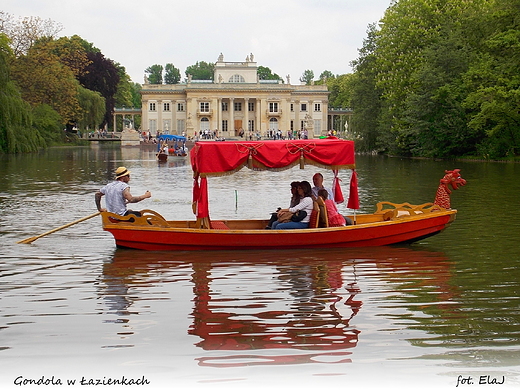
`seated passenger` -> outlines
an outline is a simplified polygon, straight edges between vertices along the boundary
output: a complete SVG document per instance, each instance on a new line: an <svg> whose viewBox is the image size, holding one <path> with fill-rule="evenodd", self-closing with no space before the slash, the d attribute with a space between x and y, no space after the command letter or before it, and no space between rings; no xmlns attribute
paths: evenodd
<svg viewBox="0 0 520 390"><path fill-rule="evenodd" d="M289 208L296 206L299 202L301 198L300 197L297 189L300 183L296 181L290 183L291 189L290 187L291 195L291 199ZM267 225L265 229L271 229L272 227L273 222L277 221L278 219L278 212L282 209L279 207L276 212L271 214L271 218Z"/></svg>
<svg viewBox="0 0 520 390"><path fill-rule="evenodd" d="M324 201L327 211L327 215L329 227L337 227L341 226L352 225L350 218L345 217L338 212L335 202L329 199L328 198L328 192L325 188L318 191L318 195L322 197Z"/></svg>
<svg viewBox="0 0 520 390"><path fill-rule="evenodd" d="M329 189L323 186L323 175L319 172L313 175L313 182L314 186L312 189L312 196L315 201L318 195L318 191L323 189L327 191L329 200L334 201L334 197L332 191Z"/></svg>
<svg viewBox="0 0 520 390"><path fill-rule="evenodd" d="M295 222L296 221L283 222L275 221L272 225L272 229L296 229L307 228L309 225L310 218L313 208L312 189L310 183L306 181L299 182L297 189L298 195L300 198L299 203L294 206L287 209L283 209L278 212L279 216L284 213L288 212L292 213L296 213L301 211L305 211L306 215L301 221Z"/></svg>

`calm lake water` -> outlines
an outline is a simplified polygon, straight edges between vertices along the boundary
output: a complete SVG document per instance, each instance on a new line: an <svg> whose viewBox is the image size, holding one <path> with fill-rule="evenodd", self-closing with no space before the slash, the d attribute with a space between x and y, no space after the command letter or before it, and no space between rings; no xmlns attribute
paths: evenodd
<svg viewBox="0 0 520 390"><path fill-rule="evenodd" d="M452 193L452 206L460 211L454 224L441 234L410 246L316 251L146 252L116 249L112 236L102 230L99 216L42 238L29 245L15 243L96 212L93 193L112 178L113 170L122 164L132 171L131 192L137 196L150 189L152 197L132 207L154 209L168 219L194 219L191 209L191 170L187 161L172 161L159 165L152 151L103 145L75 148L55 148L31 155L0 157L0 389L37 388L71 388L125 378L126 384L109 388L232 389L252 388L289 389L332 388L449 389L511 389L520 387L520 219L517 213L520 189L520 164L434 161L360 156L357 161L362 212L372 212L377 201L421 203L433 201L437 185L445 169L459 168L469 184ZM289 200L289 183L293 180L311 180L315 166L276 173L243 170L234 175L209 180L211 214L215 218L266 218L278 206L285 207ZM350 172L341 172L343 190L347 195ZM321 170L330 186L332 173Z"/></svg>

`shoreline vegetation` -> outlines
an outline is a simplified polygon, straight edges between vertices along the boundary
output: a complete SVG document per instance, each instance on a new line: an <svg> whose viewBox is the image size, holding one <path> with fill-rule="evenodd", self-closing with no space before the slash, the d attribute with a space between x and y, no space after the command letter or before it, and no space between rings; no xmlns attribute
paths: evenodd
<svg viewBox="0 0 520 390"><path fill-rule="evenodd" d="M352 73L334 75L325 69L316 81L313 70L305 70L300 81L307 84L326 84L330 93L327 106L352 110L352 117L334 119L327 130L336 130L341 138L354 140L358 152L421 158L516 162L520 157L520 56L520 0L482 0L427 2L420 0L396 0L391 3L380 20L369 25L358 58L351 62ZM112 131L113 123L112 117L115 107L141 107L141 85L132 81L122 65L104 56L97 47L78 36L60 37L61 25L51 20L43 20L38 17L16 18L0 10L0 153L29 153L57 144L69 144L67 132L78 128L82 133L102 129ZM166 68L155 64L144 70L151 84L181 83L181 71L169 64ZM199 60L196 65L186 67L185 76L194 80L208 79L215 64ZM268 68L259 66L259 77L279 77ZM138 116L133 124L134 129L147 128ZM115 127L124 128L123 118L118 116Z"/></svg>

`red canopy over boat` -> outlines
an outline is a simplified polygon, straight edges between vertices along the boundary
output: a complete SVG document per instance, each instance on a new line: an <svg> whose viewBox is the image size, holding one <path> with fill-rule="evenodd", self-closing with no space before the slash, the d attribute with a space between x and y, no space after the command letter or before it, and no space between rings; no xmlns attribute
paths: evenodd
<svg viewBox="0 0 520 390"><path fill-rule="evenodd" d="M313 165L332 170L345 169L355 169L354 141L341 140L333 137L323 139L230 142L208 141L197 142L190 153L191 162L194 173L193 201L195 207L194 211L199 219L209 218L207 183L207 176L218 176L238 171L245 166L257 170L279 170L288 169L299 164L302 169L305 164Z"/></svg>

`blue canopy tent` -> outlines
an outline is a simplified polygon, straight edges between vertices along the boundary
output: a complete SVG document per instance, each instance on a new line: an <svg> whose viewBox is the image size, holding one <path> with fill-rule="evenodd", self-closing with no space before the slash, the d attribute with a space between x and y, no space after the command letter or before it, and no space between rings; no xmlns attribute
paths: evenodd
<svg viewBox="0 0 520 390"><path fill-rule="evenodd" d="M158 148L156 152L161 153L162 148L166 145L173 147L174 151L174 155L187 155L187 149L185 145L186 141L186 137L177 135L162 134L157 138L158 142Z"/></svg>

